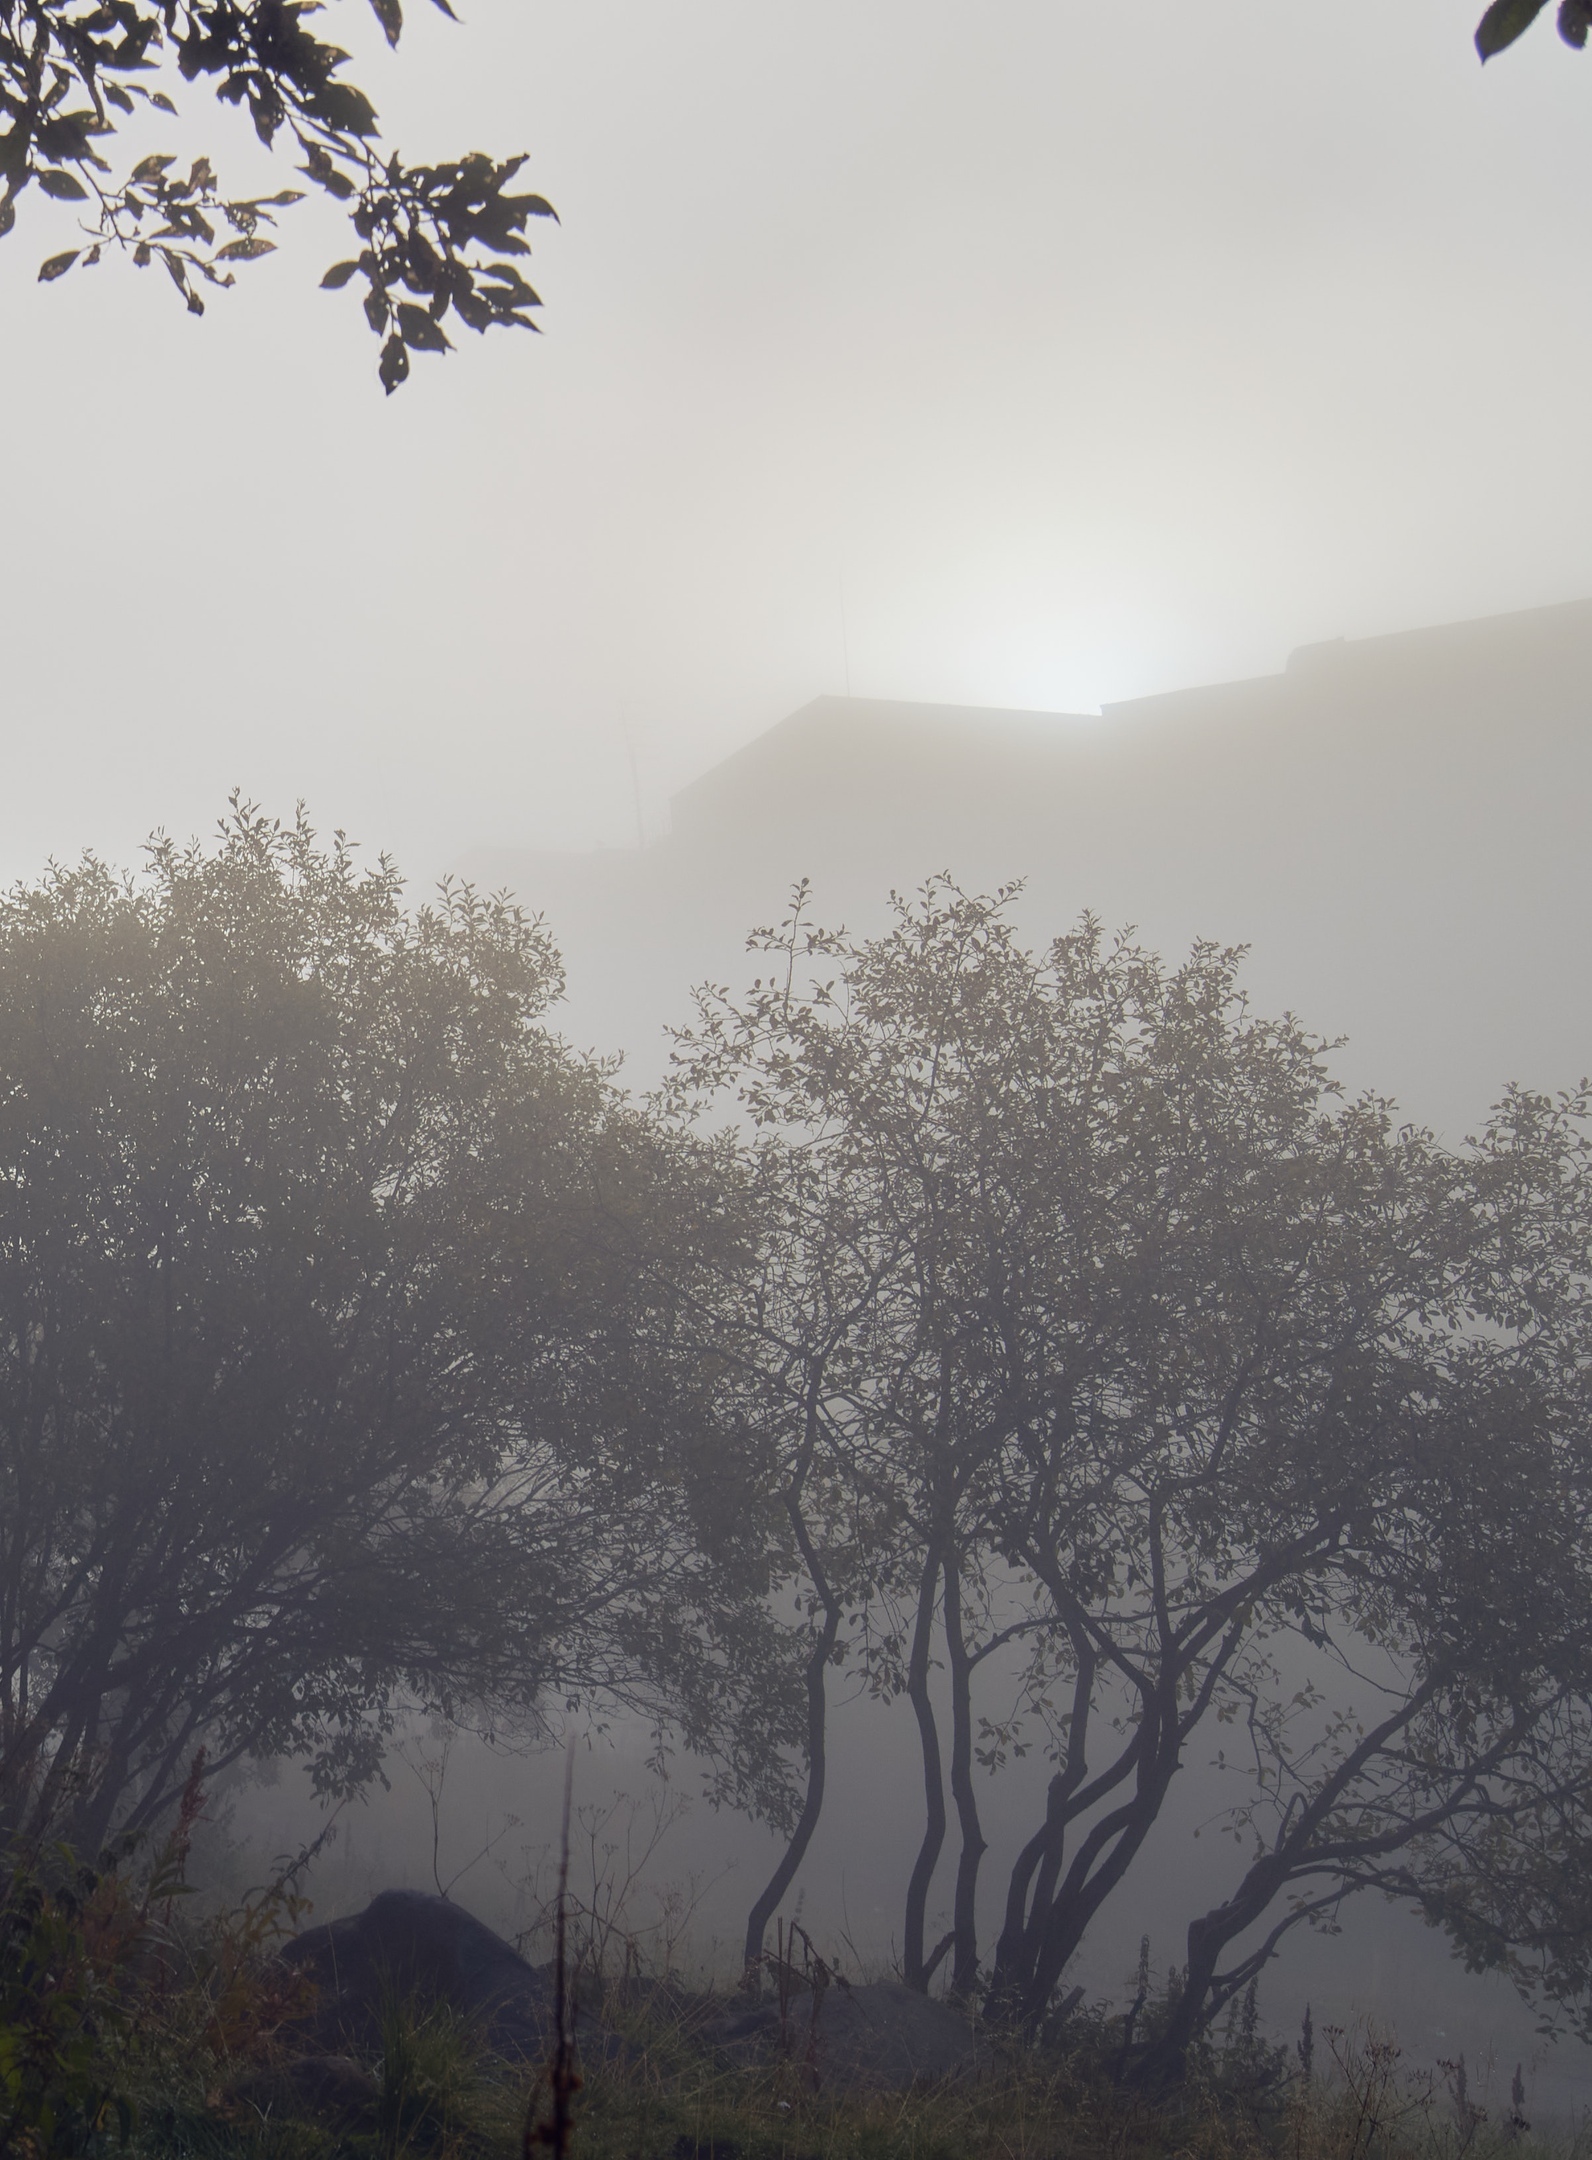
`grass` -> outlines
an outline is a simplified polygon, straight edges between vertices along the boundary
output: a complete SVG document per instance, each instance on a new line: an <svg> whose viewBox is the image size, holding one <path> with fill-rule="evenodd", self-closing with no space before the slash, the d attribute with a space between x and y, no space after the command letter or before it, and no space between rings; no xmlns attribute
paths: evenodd
<svg viewBox="0 0 1592 2160"><path fill-rule="evenodd" d="M1248 2086L1214 2055L1176 2097L1156 2104L1122 2091L1098 2070L1098 2056L1019 2054L990 2062L978 2075L897 2093L815 2091L798 2064L725 2069L667 2017L650 2028L638 2017L627 2057L596 2066L579 2096L575 2160L1589 2160L1584 2139L1542 2137L1509 2116L1498 2120L1438 2079L1406 2071L1392 2041L1368 2028L1335 2036L1328 2075ZM376 2102L362 2121L337 2127L225 2103L141 2111L129 2160L521 2160L532 2077L481 2055L465 2027L445 2014L396 2003L388 2007Z"/></svg>
<svg viewBox="0 0 1592 2160"><path fill-rule="evenodd" d="M466 2023L445 2008L387 2000L372 2061L340 2072L340 2091L307 2093L291 2034L305 2003L274 1955L300 1908L277 1889L230 1914L187 1923L164 1864L140 1879L62 1864L50 1873L13 1868L0 1899L0 2152L6 2160L398 2160L533 2160L547 2076L492 2058ZM1369 2026L1325 2031L1319 2048L1282 2049L1259 2036L1252 1998L1224 2037L1202 2048L1177 2094L1153 2102L1115 2078L1125 2047L1124 2021L1103 2009L1076 2012L1046 2048L980 2050L978 2070L899 2092L827 2089L797 2060L732 2064L699 2038L704 2004L668 1984L605 1986L600 1968L586 1975L618 2040L577 2094L573 2160L1592 2160L1592 2136L1545 2136L1525 2123L1518 2089L1506 2109L1477 2104L1460 2063L1413 2071L1390 2036Z"/></svg>

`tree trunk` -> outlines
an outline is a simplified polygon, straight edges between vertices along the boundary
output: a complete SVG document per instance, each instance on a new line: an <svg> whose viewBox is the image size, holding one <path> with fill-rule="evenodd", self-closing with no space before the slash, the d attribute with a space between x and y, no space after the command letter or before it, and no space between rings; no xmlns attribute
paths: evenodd
<svg viewBox="0 0 1592 2160"><path fill-rule="evenodd" d="M952 1994L964 2000L973 1995L978 1975L976 1896L981 1859L986 1849L974 1790L971 1694L973 1663L967 1652L963 1631L958 1558L949 1551L943 1566L945 1635L952 1696L951 1788L958 1816L960 1847L953 1905Z"/></svg>
<svg viewBox="0 0 1592 2160"><path fill-rule="evenodd" d="M767 1927L799 1868L821 1815L826 1782L827 1669L840 1631L841 1607L821 1570L812 1571L825 1616L805 1666L807 1709L807 1781L801 1812L782 1857L748 1916L743 1958L743 1969L750 1975L762 1957Z"/></svg>
<svg viewBox="0 0 1592 2160"><path fill-rule="evenodd" d="M995 2022L1015 2017L1033 1971L1035 1945L1030 1942L1027 1927L1030 1885L1034 1885L1032 1910L1048 1907L1065 1853L1066 1836L1074 1814L1068 1804L1087 1779L1088 1744L1097 1658L1086 1638L1073 1635L1076 1666L1066 1757L1048 1784L1045 1821L1018 1855L1009 1879L1005 1915L985 2012Z"/></svg>
<svg viewBox="0 0 1592 2160"><path fill-rule="evenodd" d="M1037 1946L1029 1927L1029 1891L1037 1869L1040 1877L1032 1899L1034 1912L1047 1908L1064 1853L1069 1817L1065 1806L1070 1792L1063 1772L1058 1771L1048 1783L1046 1820L1019 1853L1009 1880L1005 1920L996 1948L995 1964L984 2013L993 2024L1017 2020L1031 1978Z"/></svg>
<svg viewBox="0 0 1592 2160"><path fill-rule="evenodd" d="M823 1611L823 1621L806 1662L804 1676L807 1705L807 1783L802 1808L787 1846L766 1886L749 1912L743 1952L743 1972L750 1978L762 1956L767 1926L800 1867L820 1817L826 1789L827 1670L837 1642L842 1618L842 1604L821 1561L803 1513L805 1487L816 1449L821 1366L815 1364L809 1375L805 1401L803 1446L785 1498L796 1544Z"/></svg>
<svg viewBox="0 0 1592 2160"><path fill-rule="evenodd" d="M1022 1959L1024 1979L1017 1993L1018 2013L1025 2030L1036 2029L1068 1963L1103 1903L1129 1870L1158 1816L1179 1761L1180 1743L1174 1680L1163 1676L1150 1700L1143 1705L1133 1796L1090 1826L1058 1888L1048 1891L1055 1871L1046 1865L1023 1930Z"/></svg>
<svg viewBox="0 0 1592 2160"><path fill-rule="evenodd" d="M1029 1927L1036 1940L1030 1976L1021 1998L1021 2014L1026 2029L1037 2028L1066 1967L1102 1905L1127 1872L1157 1818L1169 1778L1156 1778L1148 1789L1092 1830L1050 1907L1033 1915ZM1103 1832L1091 1851L1095 1831Z"/></svg>
<svg viewBox="0 0 1592 2160"><path fill-rule="evenodd" d="M932 1961L925 1956L924 1930L928 1895L945 1837L946 1811L938 1731L929 1691L929 1656L940 1564L936 1551L924 1563L909 1662L907 1691L919 1729L926 1813L924 1834L909 1882L904 1925L903 1976L909 1986L926 1993L938 1956Z"/></svg>
<svg viewBox="0 0 1592 2160"><path fill-rule="evenodd" d="M1288 1860L1275 1853L1263 1856L1253 1864L1228 1900L1190 1922L1186 1936L1187 1962L1180 1990L1157 2037L1132 2066L1132 2081L1148 2089L1162 2089L1181 2078L1188 2048L1236 1991L1229 1978L1213 1997L1218 1961L1230 1943L1263 1916L1289 1877ZM1274 1945L1263 1942L1260 1955L1262 1963ZM1241 1972L1240 1984L1250 1976Z"/></svg>

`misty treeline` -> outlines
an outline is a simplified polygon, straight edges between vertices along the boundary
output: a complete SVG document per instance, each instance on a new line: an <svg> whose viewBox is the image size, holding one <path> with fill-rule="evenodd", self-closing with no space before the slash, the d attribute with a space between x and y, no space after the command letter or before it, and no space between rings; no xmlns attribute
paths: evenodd
<svg viewBox="0 0 1592 2160"><path fill-rule="evenodd" d="M827 1720L842 1695L905 1702L922 1744L923 1816L898 1936L907 1981L944 1984L1021 2032L1040 2029L1067 1967L1192 1772L1224 1760L1240 1795L1201 1863L1218 1900L1192 1922L1166 2010L1125 2059L1158 2081L1287 1936L1372 1887L1422 1910L1464 1953L1587 2022L1592 1938L1592 1173L1585 1097L1508 1093L1481 1137L1456 1150L1335 1088L1315 1037L1249 1011L1233 953L1202 945L1176 968L1087 921L1039 952L1020 942L1008 906L935 881L870 939L810 928L803 893L781 931L759 933L753 989L703 992L660 1095L642 1103L552 1030L560 963L536 920L459 886L411 913L395 869L238 806L212 848L156 845L134 880L88 858L0 901L0 1834L14 1850L61 1838L86 1851L160 1821L193 1769L293 1756L327 1795L368 1785L396 1720L419 1708L520 1738L619 1705L693 1750L716 1800L769 1821L782 1857L747 1926L748 1965L797 1878L824 1803ZM1026 1750L1051 1764L1041 1818L1006 1870L993 1940L978 1933L982 1792ZM941 1863L954 1878L949 1932L929 1940Z"/></svg>

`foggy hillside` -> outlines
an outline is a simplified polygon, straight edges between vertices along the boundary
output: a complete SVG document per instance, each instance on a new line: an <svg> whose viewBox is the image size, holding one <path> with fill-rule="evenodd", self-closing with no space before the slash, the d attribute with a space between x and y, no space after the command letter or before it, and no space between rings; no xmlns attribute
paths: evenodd
<svg viewBox="0 0 1592 2160"><path fill-rule="evenodd" d="M1350 1038L1336 1065L1346 1080L1394 1094L1412 1114L1450 1129L1475 1121L1507 1078L1555 1088L1592 1069L1592 1007L1566 985L1580 975L1586 822L1592 809L1592 600L1453 625L1302 647L1278 674L1109 705L1098 715L1024 713L823 696L780 722L673 796L670 833L645 848L564 854L476 849L458 867L544 910L569 966L568 1026L575 1039L629 1052L635 1078L653 1076L664 1026L685 1016L689 985L707 977L739 985L745 931L780 918L792 882L810 876L817 919L864 927L881 917L887 891L947 867L970 889L1025 878L1019 917L1030 936L1064 929L1083 908L1173 954L1198 935L1251 947L1247 979L1262 1010L1293 1009L1324 1035Z"/></svg>

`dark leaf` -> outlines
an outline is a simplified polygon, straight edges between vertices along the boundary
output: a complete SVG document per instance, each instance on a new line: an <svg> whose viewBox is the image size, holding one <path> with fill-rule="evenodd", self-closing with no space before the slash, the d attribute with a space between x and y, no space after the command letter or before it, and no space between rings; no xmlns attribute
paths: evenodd
<svg viewBox="0 0 1592 2160"><path fill-rule="evenodd" d="M359 267L357 260L347 260L336 264L329 268L320 282L322 289L338 290L345 286L356 273Z"/></svg>
<svg viewBox="0 0 1592 2160"><path fill-rule="evenodd" d="M379 334L387 325L389 310L386 295L380 288L374 287L365 297L363 305L370 328Z"/></svg>
<svg viewBox="0 0 1592 2160"><path fill-rule="evenodd" d="M407 346L413 346L417 352L451 352L452 348L443 333L443 328L433 320L423 307L417 307L409 300L403 300L397 308L397 328Z"/></svg>
<svg viewBox="0 0 1592 2160"><path fill-rule="evenodd" d="M1531 26L1546 4L1546 0L1493 0L1493 4L1488 7L1475 33L1475 45L1481 60L1485 62L1510 46Z"/></svg>
<svg viewBox="0 0 1592 2160"><path fill-rule="evenodd" d="M409 362L407 350L401 337L394 335L384 344L379 367L379 377L388 396L406 380L409 372Z"/></svg>
<svg viewBox="0 0 1592 2160"><path fill-rule="evenodd" d="M146 267L152 259L152 252L148 241L140 241L135 248L133 258L135 265L139 267Z"/></svg>
<svg viewBox="0 0 1592 2160"><path fill-rule="evenodd" d="M149 97L150 103L164 112L175 114L177 109L172 100L162 92L150 92Z"/></svg>
<svg viewBox="0 0 1592 2160"><path fill-rule="evenodd" d="M91 157L90 136L108 131L109 123L101 123L92 109L70 113L53 115L38 126L36 138L42 154L56 162Z"/></svg>
<svg viewBox="0 0 1592 2160"><path fill-rule="evenodd" d="M1592 24L1592 15L1589 11L1588 0L1562 0L1557 19L1558 34L1565 42L1578 50L1584 50L1587 44L1589 28Z"/></svg>
<svg viewBox="0 0 1592 2160"><path fill-rule="evenodd" d="M451 20L457 22L459 19L453 8L449 3L449 0L433 0L433 4Z"/></svg>
<svg viewBox="0 0 1592 2160"><path fill-rule="evenodd" d="M305 108L312 116L338 132L356 136L368 136L377 133L378 125L374 109L364 94L352 85L329 81L305 100Z"/></svg>
<svg viewBox="0 0 1592 2160"><path fill-rule="evenodd" d="M74 249L57 255L46 260L41 266L37 277L40 282L50 282L64 275L78 259L79 250Z"/></svg>
<svg viewBox="0 0 1592 2160"><path fill-rule="evenodd" d="M494 321L494 311L471 289L462 289L455 292L453 299L454 308L470 328L482 333Z"/></svg>
<svg viewBox="0 0 1592 2160"><path fill-rule="evenodd" d="M447 268L423 233L417 229L409 237L407 249L408 272L406 280L413 290L433 294L444 285L448 275Z"/></svg>
<svg viewBox="0 0 1592 2160"><path fill-rule="evenodd" d="M8 199L0 201L0 237L10 231L15 222L16 215L14 203Z"/></svg>
<svg viewBox="0 0 1592 2160"><path fill-rule="evenodd" d="M280 101L273 92L269 95L251 95L248 100L252 119L258 139L268 149L272 147L275 135L282 121L283 113Z"/></svg>
<svg viewBox="0 0 1592 2160"><path fill-rule="evenodd" d="M134 102L130 95L114 83L104 82L103 91L107 99L121 111L130 114L134 111Z"/></svg>
<svg viewBox="0 0 1592 2160"><path fill-rule="evenodd" d="M216 261L245 260L255 259L275 250L276 242L257 236L232 241L217 251Z"/></svg>
<svg viewBox="0 0 1592 2160"><path fill-rule="evenodd" d="M397 47L402 28L401 0L371 0L372 9L380 24L390 46Z"/></svg>
<svg viewBox="0 0 1592 2160"><path fill-rule="evenodd" d="M344 200L351 198L356 192L355 184L338 170L324 152L311 155L311 162L301 169L314 181L337 199Z"/></svg>
<svg viewBox="0 0 1592 2160"><path fill-rule="evenodd" d="M168 167L175 163L173 157L166 155L153 155L143 159L134 169L131 178L134 184L149 182L158 179Z"/></svg>
<svg viewBox="0 0 1592 2160"><path fill-rule="evenodd" d="M478 273L477 289L495 306L512 305L541 305L539 296L511 265L492 264Z"/></svg>
<svg viewBox="0 0 1592 2160"><path fill-rule="evenodd" d="M100 243L95 243L83 258L83 267L91 267L97 265L102 257L102 249Z"/></svg>
<svg viewBox="0 0 1592 2160"><path fill-rule="evenodd" d="M183 261L170 250L160 249L160 253L174 284L181 295L190 313L203 314L204 310L202 301L189 284L186 266Z"/></svg>
<svg viewBox="0 0 1592 2160"><path fill-rule="evenodd" d="M272 196L261 199L261 203L255 207L274 206L286 206L304 200L304 191L285 189Z"/></svg>
<svg viewBox="0 0 1592 2160"><path fill-rule="evenodd" d="M415 349L442 352L452 349L450 343L437 322L424 310L410 303L401 303L397 310L397 319L400 333L406 345Z"/></svg>
<svg viewBox="0 0 1592 2160"><path fill-rule="evenodd" d="M48 170L39 174L39 183L46 195L59 200L87 200L89 191L71 174L61 170Z"/></svg>

